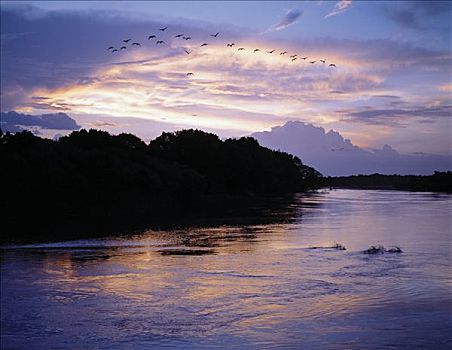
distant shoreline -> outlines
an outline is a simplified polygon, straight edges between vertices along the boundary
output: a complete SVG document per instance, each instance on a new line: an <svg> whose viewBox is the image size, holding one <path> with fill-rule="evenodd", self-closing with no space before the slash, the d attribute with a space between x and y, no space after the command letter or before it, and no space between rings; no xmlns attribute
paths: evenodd
<svg viewBox="0 0 452 350"><path fill-rule="evenodd" d="M321 187L321 189L329 189L334 190L339 189L360 190L372 190L393 191L414 192L428 192L435 193L452 194L452 192L439 191L427 190L416 190L406 189L396 188L393 186L362 186L356 185L358 186L349 185L351 186L329 186Z"/></svg>
<svg viewBox="0 0 452 350"><path fill-rule="evenodd" d="M335 177L325 177L320 180L321 187L326 188L356 189L379 190L395 190L415 192L427 192L452 193L452 171L446 172L436 172L431 175L384 175L380 174L362 175L358 175Z"/></svg>

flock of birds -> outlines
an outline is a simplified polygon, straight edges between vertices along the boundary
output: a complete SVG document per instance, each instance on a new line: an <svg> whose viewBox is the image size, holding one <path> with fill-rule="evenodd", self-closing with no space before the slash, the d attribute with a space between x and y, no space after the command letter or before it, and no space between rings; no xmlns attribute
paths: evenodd
<svg viewBox="0 0 452 350"><path fill-rule="evenodd" d="M110 46L106 50L112 53L112 54L123 50L126 50L130 47L140 47L142 46L140 42L133 42L131 38L122 40L120 47ZM152 34L148 36L148 40L154 39L156 45L168 45L165 41ZM187 41L192 40L191 36L182 33L176 34L173 38ZM293 54L288 56L293 63L298 59L306 61L309 57L299 57L298 54ZM253 49L253 53L262 52L269 54L274 54L276 50L274 49L267 51L257 48ZM311 64L315 64L317 62L321 62L322 64L326 64L327 60L325 59L321 59L317 60L307 61ZM232 48L237 45L233 42L226 44L227 47ZM278 52L280 56L288 55L290 53L287 51ZM210 37L217 38L220 34L220 32L216 32L215 34L210 34ZM237 47L237 52L246 50L246 47ZM188 55L192 53L189 49L183 48L184 52ZM166 26L157 30L164 32L169 28ZM200 45L200 48L210 45L205 42ZM333 63L329 63L328 66L334 68L337 66ZM193 72L189 72L185 74L188 76L192 76L195 74Z"/></svg>

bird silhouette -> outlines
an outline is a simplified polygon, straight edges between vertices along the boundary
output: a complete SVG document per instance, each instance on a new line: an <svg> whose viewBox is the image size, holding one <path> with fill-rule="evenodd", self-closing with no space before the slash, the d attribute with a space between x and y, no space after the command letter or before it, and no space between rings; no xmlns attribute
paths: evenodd
<svg viewBox="0 0 452 350"><path fill-rule="evenodd" d="M217 34L211 34L209 35L216 38L219 34L219 32L215 33Z"/></svg>
<svg viewBox="0 0 452 350"><path fill-rule="evenodd" d="M297 57L297 54L295 54L293 55L290 56L291 59Z"/></svg>
<svg viewBox="0 0 452 350"><path fill-rule="evenodd" d="M118 49L115 49L110 52L114 53L112 52L118 52Z"/></svg>
<svg viewBox="0 0 452 350"><path fill-rule="evenodd" d="M275 50L274 49L270 51L267 51L267 53L272 54Z"/></svg>
<svg viewBox="0 0 452 350"><path fill-rule="evenodd" d="M106 50L108 50L115 49L113 48L115 47L111 46Z"/></svg>
<svg viewBox="0 0 452 350"><path fill-rule="evenodd" d="M149 37L148 35L148 40L150 40L152 38L156 38L156 36L154 35L150 35Z"/></svg>
<svg viewBox="0 0 452 350"><path fill-rule="evenodd" d="M203 44L199 46L201 47L209 45L206 43L203 43Z"/></svg>
<svg viewBox="0 0 452 350"><path fill-rule="evenodd" d="M309 57L302 57L303 60L305 60Z"/></svg>
<svg viewBox="0 0 452 350"><path fill-rule="evenodd" d="M156 42L157 46L159 44L163 44L166 43L162 40L160 40Z"/></svg>
<svg viewBox="0 0 452 350"><path fill-rule="evenodd" d="M186 40L190 40L192 38L190 36L184 37L186 36L181 37Z"/></svg>
<svg viewBox="0 0 452 350"><path fill-rule="evenodd" d="M179 38L183 36L185 34L179 34L174 36L176 37L174 38Z"/></svg>
<svg viewBox="0 0 452 350"><path fill-rule="evenodd" d="M245 48L241 47L237 49L239 50L237 51L245 50Z"/></svg>
<svg viewBox="0 0 452 350"><path fill-rule="evenodd" d="M184 49L184 52L188 55L192 52L186 49Z"/></svg>
<svg viewBox="0 0 452 350"><path fill-rule="evenodd" d="M236 44L234 43L228 43L227 45L228 47L232 47Z"/></svg>
<svg viewBox="0 0 452 350"><path fill-rule="evenodd" d="M298 59L297 57L293 57L292 59L291 57L292 62L293 62Z"/></svg>
<svg viewBox="0 0 452 350"><path fill-rule="evenodd" d="M141 44L137 42L133 42L132 45L133 46L141 46Z"/></svg>
<svg viewBox="0 0 452 350"><path fill-rule="evenodd" d="M317 61L311 61L309 63L313 64Z"/></svg>
<svg viewBox="0 0 452 350"><path fill-rule="evenodd" d="M281 52L280 55L284 55L289 52L285 51L283 52Z"/></svg>
<svg viewBox="0 0 452 350"><path fill-rule="evenodd" d="M326 59L322 60L319 60L320 62L325 63L326 61Z"/></svg>
<svg viewBox="0 0 452 350"><path fill-rule="evenodd" d="M329 67L336 67L336 65L332 63L333 64L329 64Z"/></svg>
<svg viewBox="0 0 452 350"><path fill-rule="evenodd" d="M191 72L189 72L185 75L189 76L193 76L195 74Z"/></svg>
<svg viewBox="0 0 452 350"><path fill-rule="evenodd" d="M259 51L261 50L257 48L252 52L254 53Z"/></svg>
<svg viewBox="0 0 452 350"><path fill-rule="evenodd" d="M130 39L122 40L122 41L126 43L127 43L132 39L128 38Z"/></svg>
<svg viewBox="0 0 452 350"><path fill-rule="evenodd" d="M127 49L127 47L126 46L122 46L121 48L120 46L120 50Z"/></svg>
<svg viewBox="0 0 452 350"><path fill-rule="evenodd" d="M168 27L165 27L163 28L158 29L161 31L165 31Z"/></svg>

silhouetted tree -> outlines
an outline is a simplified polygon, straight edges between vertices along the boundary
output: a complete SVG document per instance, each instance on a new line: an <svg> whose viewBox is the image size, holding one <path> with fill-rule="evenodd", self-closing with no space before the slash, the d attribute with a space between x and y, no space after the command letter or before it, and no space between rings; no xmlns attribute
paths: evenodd
<svg viewBox="0 0 452 350"><path fill-rule="evenodd" d="M2 186L2 223L3 239L43 240L88 235L98 232L150 224L164 218L176 218L191 213L205 215L234 205L231 196L255 196L291 193L306 189L313 184L311 180L319 176L316 171L303 165L300 160L288 154L263 148L252 138L229 139L223 142L215 135L196 130L185 130L172 133L164 133L148 145L132 134L122 134L113 136L104 131L92 130L79 130L57 141L39 138L27 131L14 134L7 133L0 135L0 151L2 163L0 178Z"/></svg>

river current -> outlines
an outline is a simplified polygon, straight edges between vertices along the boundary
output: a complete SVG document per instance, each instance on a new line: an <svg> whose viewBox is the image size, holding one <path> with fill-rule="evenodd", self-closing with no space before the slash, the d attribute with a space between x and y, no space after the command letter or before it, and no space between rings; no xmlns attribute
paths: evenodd
<svg viewBox="0 0 452 350"><path fill-rule="evenodd" d="M290 206L290 218L285 222L250 225L205 226L171 230L152 230L120 237L1 247L1 349L145 349L168 348L195 349L235 348L262 349L450 349L452 345L452 327L451 222L452 196L443 194L355 190L333 190L297 196ZM372 245L399 246L403 252L369 255L362 252ZM335 242L345 246L346 250L333 249Z"/></svg>

